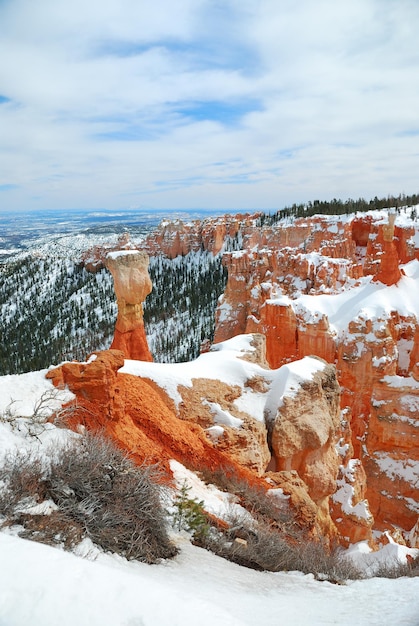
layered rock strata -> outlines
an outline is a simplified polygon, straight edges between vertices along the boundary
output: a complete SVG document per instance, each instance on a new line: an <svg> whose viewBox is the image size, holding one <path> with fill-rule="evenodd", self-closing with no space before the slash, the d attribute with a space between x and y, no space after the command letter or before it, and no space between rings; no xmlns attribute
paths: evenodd
<svg viewBox="0 0 419 626"><path fill-rule="evenodd" d="M267 338L267 358L271 367L277 367L308 355L316 355L336 366L341 390L341 409L349 415L352 453L350 463L342 466L339 481L345 481L347 491L354 480L358 485L353 490L355 509L361 511L359 537L370 527L369 517L372 513L379 528L400 527L407 531L414 525L418 511L413 503L419 501L419 483L411 482L404 487L394 472L389 480L381 466L371 460L387 448L385 442L380 443L370 436L377 427L373 403L386 378L398 376L409 389L419 356L419 307L415 305L419 275L414 259L418 256L413 227L397 227L395 214L390 214L388 221L375 222L372 216L358 218L350 223L341 223L336 219L332 227L326 218L310 219L313 231L310 235L305 223L285 240L296 246L281 250L256 246L251 249L225 254L224 259L229 275L227 286L216 313L215 341L223 341L240 332L262 332ZM406 450L398 461L408 468L409 451L414 445L413 429L405 440ZM369 511L359 502L374 491ZM400 402L400 392L393 386L390 392L396 403ZM323 223L324 231L320 234L315 222ZM411 451L412 462L417 467L416 453ZM404 501L399 514L395 503ZM401 261L410 263L401 268Z"/></svg>

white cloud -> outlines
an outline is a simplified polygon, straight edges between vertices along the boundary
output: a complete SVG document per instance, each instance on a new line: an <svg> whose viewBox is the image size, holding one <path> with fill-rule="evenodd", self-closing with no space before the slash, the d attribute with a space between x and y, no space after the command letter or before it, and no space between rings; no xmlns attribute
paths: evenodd
<svg viewBox="0 0 419 626"><path fill-rule="evenodd" d="M0 20L5 31L0 44L0 94L11 100L0 103L0 185L15 185L0 193L0 207L121 207L137 203L153 207L272 207L317 198L370 196L417 191L419 111L419 53L415 29L419 21L419 4L414 0L353 0L347 4L328 0L224 0L153 0L66 1L62 0L16 0L0 3ZM210 108L213 101L224 105Z"/></svg>

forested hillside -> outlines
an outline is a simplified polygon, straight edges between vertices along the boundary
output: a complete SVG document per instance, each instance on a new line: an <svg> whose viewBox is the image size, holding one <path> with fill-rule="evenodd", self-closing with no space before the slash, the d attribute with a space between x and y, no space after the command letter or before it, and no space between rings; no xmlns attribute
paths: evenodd
<svg viewBox="0 0 419 626"><path fill-rule="evenodd" d="M84 360L91 351L109 348L112 339L117 310L111 275L105 268L94 274L87 272L83 265L68 259L39 258L28 255L1 268L0 294L0 375L37 370L62 361L74 359ZM154 289L147 299L143 310L149 344L155 359L162 362L183 361L196 357L199 353L201 339L212 338L214 327L214 313L218 297L225 288L226 274L219 258L203 251L171 260L160 257L150 259L150 274Z"/></svg>

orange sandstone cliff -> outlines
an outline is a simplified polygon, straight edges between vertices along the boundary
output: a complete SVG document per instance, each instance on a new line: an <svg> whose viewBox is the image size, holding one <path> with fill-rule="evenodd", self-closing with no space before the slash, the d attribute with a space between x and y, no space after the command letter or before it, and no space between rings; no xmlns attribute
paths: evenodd
<svg viewBox="0 0 419 626"><path fill-rule="evenodd" d="M368 215L351 220L318 216L279 227L275 245L274 228L253 238L247 248L245 238L243 250L224 254L224 261L228 269L228 283L216 313L215 341L223 341L238 333L260 331L267 339L267 360L272 368L315 354L336 366L341 393L341 408L348 416L351 438L345 443L352 449L352 458L341 468L338 482L346 480L346 491L351 487L356 500L368 495L371 512L379 528L400 527L406 531L414 526L419 511L418 500L416 434L419 428L419 405L412 400L406 409L406 394L416 395L415 368L418 360L419 304L413 295L418 293L419 272L415 261L419 256L415 243L413 226L396 226L396 214L390 214L388 220ZM334 519L342 519L337 497L334 507ZM363 520L371 514L364 510ZM360 512L363 505L354 508Z"/></svg>

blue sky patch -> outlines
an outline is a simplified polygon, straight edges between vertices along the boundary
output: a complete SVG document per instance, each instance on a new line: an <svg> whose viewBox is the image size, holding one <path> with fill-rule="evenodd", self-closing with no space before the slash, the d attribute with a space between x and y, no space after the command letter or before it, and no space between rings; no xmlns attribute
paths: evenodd
<svg viewBox="0 0 419 626"><path fill-rule="evenodd" d="M146 44L134 41L118 40L104 40L95 46L94 51L94 56L112 56L120 58L126 58L141 55L155 47L155 44Z"/></svg>
<svg viewBox="0 0 419 626"><path fill-rule="evenodd" d="M134 125L127 124L121 126L121 128L112 130L95 133L92 135L94 139L101 141L119 141L123 142L132 141L149 141L154 139L159 135L151 129L146 127L142 127Z"/></svg>
<svg viewBox="0 0 419 626"><path fill-rule="evenodd" d="M190 103L177 107L175 112L184 117L192 119L195 121L216 121L226 125L236 125L245 115L254 111L258 111L262 110L262 105L256 100L244 100L236 102L218 101L203 101Z"/></svg>
<svg viewBox="0 0 419 626"><path fill-rule="evenodd" d="M400 132L397 136L402 137L408 137L419 136L419 128L415 128L406 130Z"/></svg>
<svg viewBox="0 0 419 626"><path fill-rule="evenodd" d="M11 99L1 94L0 95L0 105L3 104L10 102L11 102Z"/></svg>
<svg viewBox="0 0 419 626"><path fill-rule="evenodd" d="M100 41L93 49L93 57L109 56L123 59L143 55L153 51L161 51L177 60L181 64L194 71L201 71L213 69L235 70L243 74L255 74L260 68L260 60L254 50L249 46L230 38L221 39L214 37L186 42L168 39L151 42L132 41L112 39Z"/></svg>

